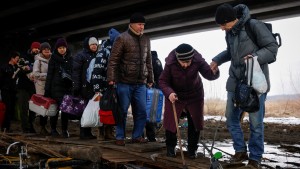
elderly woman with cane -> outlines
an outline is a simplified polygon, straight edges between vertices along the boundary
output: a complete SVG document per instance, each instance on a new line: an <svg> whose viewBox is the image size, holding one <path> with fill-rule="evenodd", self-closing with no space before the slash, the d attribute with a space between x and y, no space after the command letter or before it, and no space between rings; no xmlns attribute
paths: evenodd
<svg viewBox="0 0 300 169"><path fill-rule="evenodd" d="M200 135L200 130L203 130L203 123L204 91L201 76L200 78L199 72L206 80L216 80L219 76L219 70L212 70L201 54L196 51L190 44L180 44L177 48L171 51L165 61L165 67L159 79L159 85L165 96L165 108L163 125L165 129L167 153L167 157L176 157L176 151L177 139L176 134L178 130L178 120L184 113L187 117L188 121L188 136L187 140L188 144L187 148L188 152L189 158L194 159L197 157L198 140ZM182 148L180 144L181 151L182 153Z"/></svg>

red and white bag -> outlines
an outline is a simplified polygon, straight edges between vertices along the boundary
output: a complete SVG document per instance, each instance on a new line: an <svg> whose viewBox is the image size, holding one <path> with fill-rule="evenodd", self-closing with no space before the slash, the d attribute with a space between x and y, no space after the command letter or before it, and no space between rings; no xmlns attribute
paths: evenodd
<svg viewBox="0 0 300 169"><path fill-rule="evenodd" d="M38 114L38 115L47 116L55 116L57 112L57 105L55 100L50 98L48 98L38 94L33 94L30 100L29 101L29 109L34 112Z"/></svg>

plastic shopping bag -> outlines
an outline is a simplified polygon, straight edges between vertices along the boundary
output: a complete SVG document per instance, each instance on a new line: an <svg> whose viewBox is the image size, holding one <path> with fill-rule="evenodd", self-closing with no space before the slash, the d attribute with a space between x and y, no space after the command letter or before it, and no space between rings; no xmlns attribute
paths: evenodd
<svg viewBox="0 0 300 169"><path fill-rule="evenodd" d="M92 99L90 99L82 115L81 120L81 127L97 127L102 126L102 122L101 124L100 121L98 113L100 108L99 104L99 100L100 94L98 93L96 93Z"/></svg>
<svg viewBox="0 0 300 169"><path fill-rule="evenodd" d="M264 74L260 66L260 65L257 60L257 56L256 56L252 58L254 59L250 59L249 61L250 63L248 64L253 64L251 63L253 60L254 64L253 67L253 71L252 86L257 93L260 94L265 93L267 91L268 87L268 85ZM248 77L248 81L250 81L250 77L249 75ZM251 72L248 72L248 73L250 76Z"/></svg>

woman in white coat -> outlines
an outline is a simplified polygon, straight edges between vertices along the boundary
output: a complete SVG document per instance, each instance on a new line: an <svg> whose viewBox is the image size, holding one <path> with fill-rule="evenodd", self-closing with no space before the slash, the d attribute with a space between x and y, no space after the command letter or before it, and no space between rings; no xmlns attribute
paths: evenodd
<svg viewBox="0 0 300 169"><path fill-rule="evenodd" d="M36 95L37 94L44 95L45 91L45 87L47 74L48 70L48 63L51 57L51 47L49 43L47 42L45 42L41 44L40 49L41 52L35 56L35 61L33 67L33 74L35 82ZM40 134L43 135L49 135L49 133L46 128L45 125L46 127L48 117L47 116L43 117L41 115L40 120L41 129ZM55 128L55 131L53 131L53 135L58 135L58 133Z"/></svg>

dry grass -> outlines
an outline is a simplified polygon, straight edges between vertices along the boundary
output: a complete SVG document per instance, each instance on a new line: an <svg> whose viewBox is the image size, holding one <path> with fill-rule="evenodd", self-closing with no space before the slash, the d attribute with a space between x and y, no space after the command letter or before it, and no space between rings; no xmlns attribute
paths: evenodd
<svg viewBox="0 0 300 169"><path fill-rule="evenodd" d="M268 117L295 117L300 118L300 98L296 100L281 100L271 101L267 100L266 103L266 111L265 116ZM226 101L219 99L209 99L205 100L204 114L207 115L219 115L224 116L225 109L226 105Z"/></svg>

